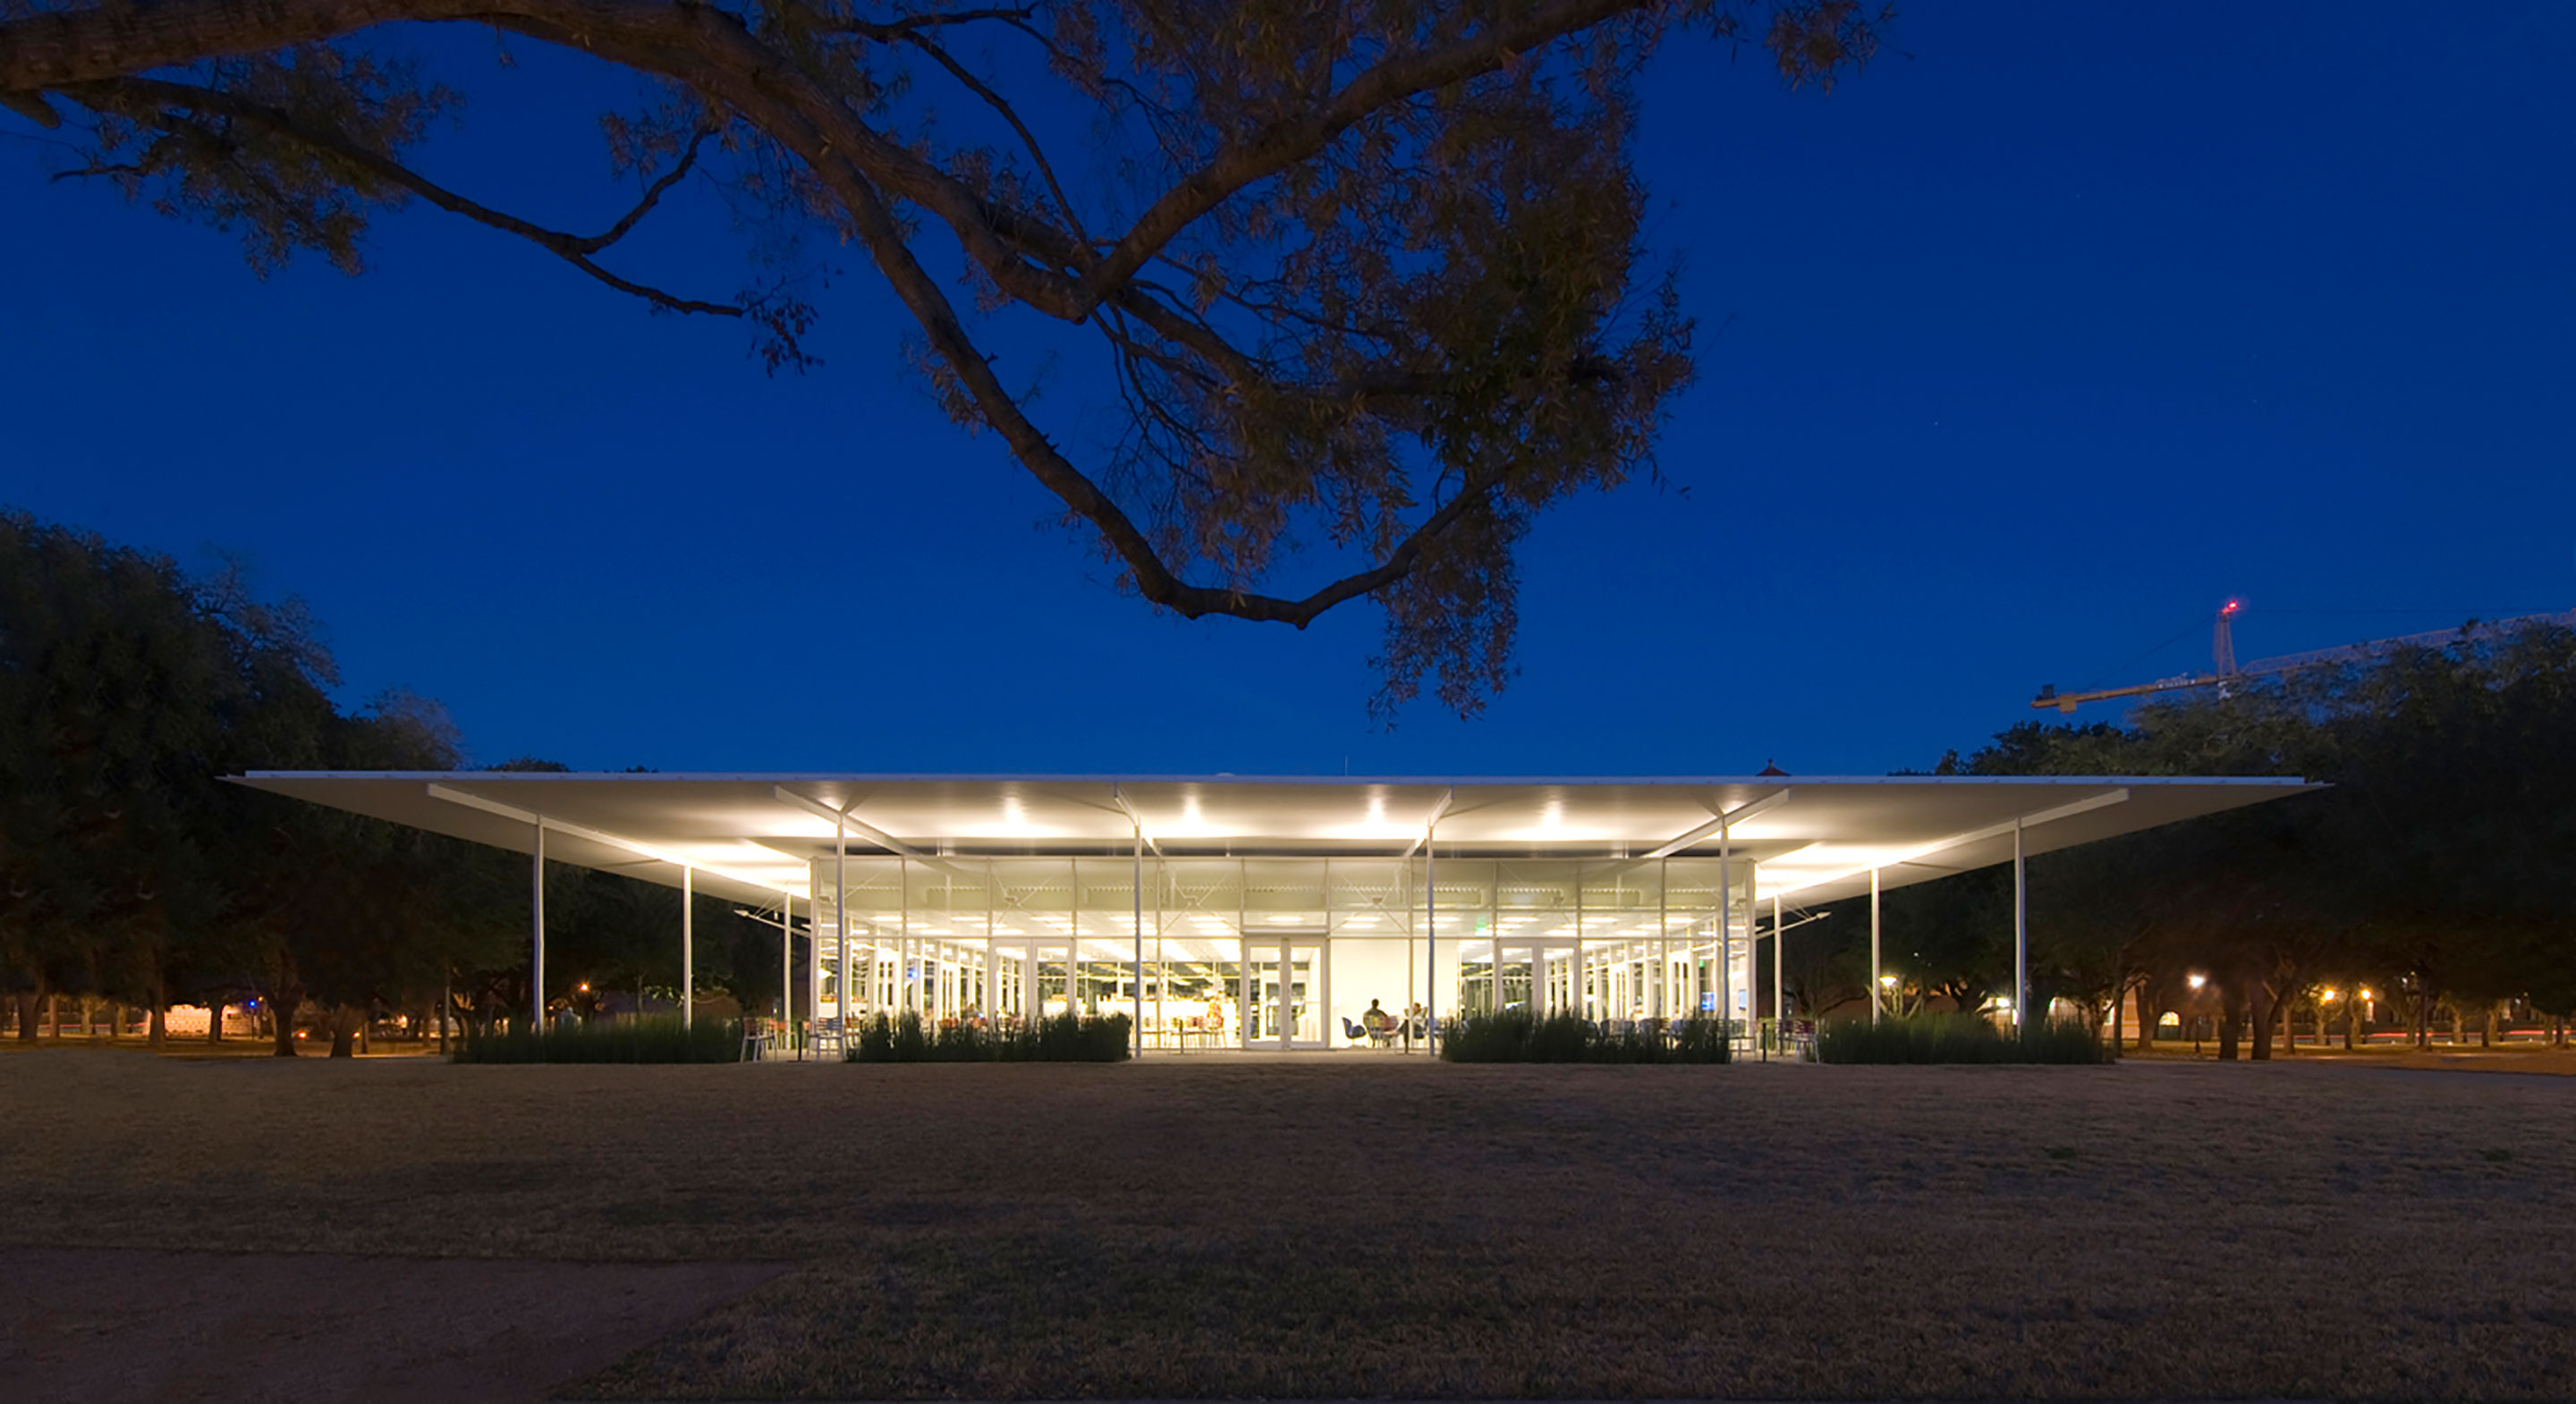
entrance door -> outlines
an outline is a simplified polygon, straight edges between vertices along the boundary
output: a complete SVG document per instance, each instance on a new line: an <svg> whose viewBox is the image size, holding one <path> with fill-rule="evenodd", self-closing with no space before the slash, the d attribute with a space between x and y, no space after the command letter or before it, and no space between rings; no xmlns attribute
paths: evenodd
<svg viewBox="0 0 2576 1404"><path fill-rule="evenodd" d="M1311 943L1312 933L1247 933L1244 939L1245 963L1238 1001L1243 1048L1250 1049L1324 1048L1328 1045L1322 1025L1327 999L1323 982L1325 967L1323 947Z"/></svg>

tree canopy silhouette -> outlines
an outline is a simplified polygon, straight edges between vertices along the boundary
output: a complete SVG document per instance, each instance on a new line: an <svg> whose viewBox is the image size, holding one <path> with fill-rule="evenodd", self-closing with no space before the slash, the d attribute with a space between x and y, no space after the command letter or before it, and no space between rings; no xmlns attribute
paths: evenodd
<svg viewBox="0 0 2576 1404"><path fill-rule="evenodd" d="M854 248L911 317L910 359L957 425L994 432L1136 593L1155 607L1298 626L1361 598L1384 611L1379 714L1433 688L1442 705L1469 714L1510 676L1518 548L1537 513L1645 472L1671 394L1691 378L1690 321L1642 237L1647 199L1630 157L1640 68L1676 32L1761 49L1788 85L1824 85L1871 57L1887 14L1848 0L1370 0L1040 0L993 4L837 0L0 0L0 105L64 143L64 176L112 180L163 214L236 231L262 271L308 251L356 273L371 221L415 199L533 243L585 275L668 314L740 320L770 368L805 367L828 252ZM417 162L435 123L461 109L469 78L424 59L419 25L472 26L577 52L642 76L650 98L600 118L610 173L638 187L622 215L590 234L493 206ZM722 275L691 268L664 279L627 266L625 240L687 187L721 198L755 236L749 280L728 295L680 288ZM1111 431L1074 445L994 363L1004 338L1058 334L1117 390Z"/></svg>

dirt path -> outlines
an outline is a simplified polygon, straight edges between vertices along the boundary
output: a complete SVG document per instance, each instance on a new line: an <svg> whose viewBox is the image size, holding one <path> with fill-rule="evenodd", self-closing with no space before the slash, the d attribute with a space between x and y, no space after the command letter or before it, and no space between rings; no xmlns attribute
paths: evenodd
<svg viewBox="0 0 2576 1404"><path fill-rule="evenodd" d="M538 1399L777 1276L780 1265L722 1262L635 1264L47 1248L0 1249L0 1394L17 1404L118 1404L122 1401L510 1401Z"/></svg>

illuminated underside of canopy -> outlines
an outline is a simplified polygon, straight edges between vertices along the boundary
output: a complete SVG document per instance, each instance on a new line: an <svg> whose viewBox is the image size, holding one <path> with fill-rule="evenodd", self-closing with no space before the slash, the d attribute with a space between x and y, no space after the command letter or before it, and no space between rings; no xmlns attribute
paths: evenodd
<svg viewBox="0 0 2576 1404"><path fill-rule="evenodd" d="M700 888L749 902L807 893L811 860L833 853L838 814L852 855L1106 855L1130 852L1140 836L1160 855L1400 857L1419 853L1427 835L1440 857L1637 858L1728 855L1758 864L1764 894L1809 904L1866 891L1873 868L1890 888L2011 859L2017 823L2029 853L2040 853L2316 789L2299 779L2066 777L1317 778L1206 776L909 776L822 774L600 774L541 772L251 772L238 784L501 848L529 852L542 822L548 857L676 886L690 867Z"/></svg>

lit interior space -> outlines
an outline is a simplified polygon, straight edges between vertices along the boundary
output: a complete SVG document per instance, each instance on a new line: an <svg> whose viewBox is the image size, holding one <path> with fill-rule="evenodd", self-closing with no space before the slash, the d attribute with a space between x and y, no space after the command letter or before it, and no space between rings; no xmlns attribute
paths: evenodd
<svg viewBox="0 0 2576 1404"><path fill-rule="evenodd" d="M1775 992L1755 988L1755 950L1808 906L2275 798L2304 786L2275 779L1901 777L1389 780L1204 777L956 777L256 772L241 784L484 843L724 896L789 924L798 1019L829 1032L850 1019L911 1012L933 1022L1129 1014L1142 1051L1291 1050L1417 1051L1431 1022L1503 1008L1622 1022L1720 1016L1750 1024L1778 1013ZM542 913L531 923L532 958L542 963Z"/></svg>

